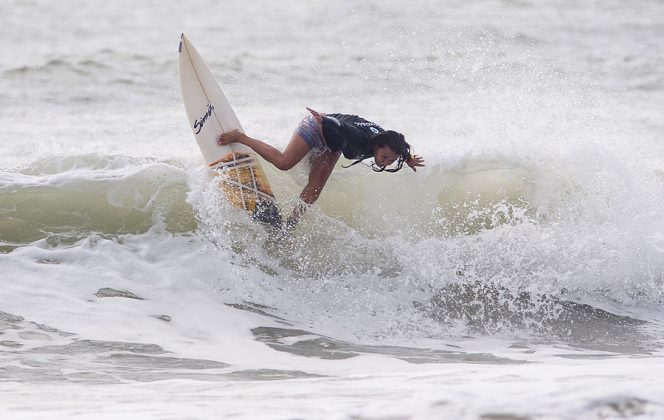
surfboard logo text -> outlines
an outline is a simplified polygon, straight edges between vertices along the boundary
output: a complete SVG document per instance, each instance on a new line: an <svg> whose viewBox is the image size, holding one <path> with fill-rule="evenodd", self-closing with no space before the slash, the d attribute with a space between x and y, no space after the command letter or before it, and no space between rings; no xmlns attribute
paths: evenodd
<svg viewBox="0 0 664 420"><path fill-rule="evenodd" d="M202 129L207 119L211 116L214 109L214 108L215 107L208 103L208 107L206 112L200 119L196 119L193 126L195 130L195 134L199 134Z"/></svg>

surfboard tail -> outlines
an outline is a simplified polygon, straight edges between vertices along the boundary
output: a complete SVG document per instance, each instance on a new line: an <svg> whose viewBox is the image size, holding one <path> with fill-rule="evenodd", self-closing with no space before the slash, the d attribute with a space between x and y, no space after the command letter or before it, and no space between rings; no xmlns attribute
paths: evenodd
<svg viewBox="0 0 664 420"><path fill-rule="evenodd" d="M214 169L214 173L218 176L218 184L231 204L236 207L244 209L251 213L253 219L273 226L280 226L282 222L281 214L274 200L274 195L266 176L262 169L257 163L254 157L249 154L237 153L232 152L225 156L219 161Z"/></svg>
<svg viewBox="0 0 664 420"><path fill-rule="evenodd" d="M257 221L276 228L281 229L283 225L283 219L279 209L275 202L270 200L267 201L263 200L258 201L254 210L252 214L252 218Z"/></svg>

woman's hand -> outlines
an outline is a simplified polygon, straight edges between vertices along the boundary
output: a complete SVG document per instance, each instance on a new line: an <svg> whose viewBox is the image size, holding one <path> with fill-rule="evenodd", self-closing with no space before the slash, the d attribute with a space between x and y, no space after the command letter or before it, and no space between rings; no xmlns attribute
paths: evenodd
<svg viewBox="0 0 664 420"><path fill-rule="evenodd" d="M313 115L313 116L319 124L319 125L323 123L322 122L324 114L321 114L314 110L308 107L305 108Z"/></svg>
<svg viewBox="0 0 664 420"><path fill-rule="evenodd" d="M220 145L226 145L240 141L245 134L236 129L234 130L223 133L218 137L217 142Z"/></svg>
<svg viewBox="0 0 664 420"><path fill-rule="evenodd" d="M416 167L424 167L424 159L420 156L416 155L412 155L405 163L414 171L416 172Z"/></svg>

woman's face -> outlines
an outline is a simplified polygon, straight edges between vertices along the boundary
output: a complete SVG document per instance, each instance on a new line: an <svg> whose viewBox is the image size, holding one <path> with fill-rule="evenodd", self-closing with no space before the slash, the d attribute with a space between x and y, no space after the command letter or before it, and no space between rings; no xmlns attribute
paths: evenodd
<svg viewBox="0 0 664 420"><path fill-rule="evenodd" d="M384 146L380 147L374 147L374 160L375 164L381 167L385 167L390 165L397 160L398 156L389 146Z"/></svg>

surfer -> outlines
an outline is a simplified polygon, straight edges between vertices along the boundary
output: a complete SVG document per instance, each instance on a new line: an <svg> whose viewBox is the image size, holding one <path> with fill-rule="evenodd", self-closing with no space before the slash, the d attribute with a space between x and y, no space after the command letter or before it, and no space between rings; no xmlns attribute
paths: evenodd
<svg viewBox="0 0 664 420"><path fill-rule="evenodd" d="M400 132L385 130L378 125L355 115L337 114L321 114L307 107L311 115L304 118L297 127L290 141L283 152L260 140L252 138L237 130L222 134L218 139L218 144L225 145L237 142L249 147L277 168L285 171L291 169L311 151L312 155L308 183L300 195L301 202L293 211L286 223L285 229L290 230L295 226L308 207L317 200L333 169L341 154L348 159L355 160L349 167L373 157L372 169L377 172L397 172L406 164L414 171L425 164L422 157L411 154L411 148Z"/></svg>

